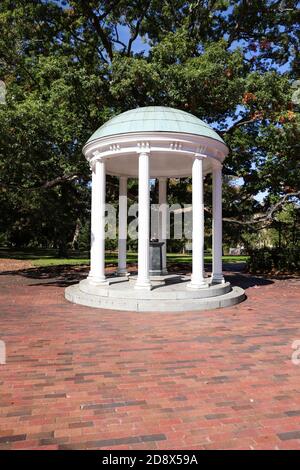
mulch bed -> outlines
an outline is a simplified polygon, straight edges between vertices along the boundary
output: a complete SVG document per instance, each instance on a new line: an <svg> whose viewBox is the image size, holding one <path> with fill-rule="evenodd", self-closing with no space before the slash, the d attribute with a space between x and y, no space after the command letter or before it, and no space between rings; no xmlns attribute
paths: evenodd
<svg viewBox="0 0 300 470"><path fill-rule="evenodd" d="M3 271L18 271L16 270L31 268L33 264L29 261L12 259L5 259L0 258L0 272Z"/></svg>

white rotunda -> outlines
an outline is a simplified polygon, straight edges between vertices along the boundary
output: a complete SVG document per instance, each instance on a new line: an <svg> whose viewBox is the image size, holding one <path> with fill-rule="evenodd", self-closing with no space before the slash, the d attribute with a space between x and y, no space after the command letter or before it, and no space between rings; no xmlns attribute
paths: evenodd
<svg viewBox="0 0 300 470"><path fill-rule="evenodd" d="M118 115L107 122L94 133L83 148L83 152L90 165L92 172L91 235L91 248L90 271L88 277L78 284L67 287L65 293L66 298L73 302L93 307L137 311L179 311L211 309L236 304L245 298L244 291L238 287L233 287L224 279L222 271L222 163L228 152L227 146L218 134L202 120L184 111L166 107L151 106L131 110ZM167 179L185 177L192 176L192 272L191 277L168 274L166 261L167 241ZM117 275L107 278L105 274L105 215L106 173L119 177L119 191L118 268ZM126 257L127 231L127 178L138 178L138 264L137 275L127 275ZM150 179L158 178L159 186L159 203L161 215L160 220L159 239L162 243L162 276L150 276L149 269L150 237ZM204 270L204 220L203 179L208 173L212 173L213 188L212 267L212 277L206 277Z"/></svg>

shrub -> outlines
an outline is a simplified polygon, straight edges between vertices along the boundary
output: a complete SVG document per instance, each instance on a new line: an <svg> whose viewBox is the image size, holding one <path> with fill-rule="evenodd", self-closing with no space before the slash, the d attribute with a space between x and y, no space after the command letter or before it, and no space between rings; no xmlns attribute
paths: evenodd
<svg viewBox="0 0 300 470"><path fill-rule="evenodd" d="M281 248L283 249L275 248L264 248L260 249L252 250L249 252L250 258L248 262L248 267L251 272L262 273L278 272L287 273L300 273L300 248Z"/></svg>

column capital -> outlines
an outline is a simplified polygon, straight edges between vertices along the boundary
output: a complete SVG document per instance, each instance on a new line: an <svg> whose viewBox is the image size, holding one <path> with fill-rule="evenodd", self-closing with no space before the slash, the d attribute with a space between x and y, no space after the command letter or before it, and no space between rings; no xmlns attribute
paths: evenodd
<svg viewBox="0 0 300 470"><path fill-rule="evenodd" d="M137 146L136 151L138 154L147 154L149 155L151 150L150 143L146 141L140 141L142 142L137 142Z"/></svg>
<svg viewBox="0 0 300 470"><path fill-rule="evenodd" d="M95 172L95 160L89 160L88 165L89 163L90 170L93 172Z"/></svg>
<svg viewBox="0 0 300 470"><path fill-rule="evenodd" d="M213 170L222 170L223 165L222 164L219 160L213 159L212 160L212 166Z"/></svg>
<svg viewBox="0 0 300 470"><path fill-rule="evenodd" d="M101 153L97 150L97 151L92 152L93 158L94 159L100 159L100 157Z"/></svg>
<svg viewBox="0 0 300 470"><path fill-rule="evenodd" d="M195 152L197 153L194 153L194 158L198 160L204 160L206 157L207 159L206 155L199 153Z"/></svg>
<svg viewBox="0 0 300 470"><path fill-rule="evenodd" d="M95 170L95 164L98 162L105 162L105 158L102 157L100 152L98 151L96 151L92 153L93 157L89 160L89 164L90 168L94 173Z"/></svg>

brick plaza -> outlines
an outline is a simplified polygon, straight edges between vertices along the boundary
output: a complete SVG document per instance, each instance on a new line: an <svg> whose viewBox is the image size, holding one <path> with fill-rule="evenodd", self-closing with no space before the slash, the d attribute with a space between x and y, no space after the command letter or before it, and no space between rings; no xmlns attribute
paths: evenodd
<svg viewBox="0 0 300 470"><path fill-rule="evenodd" d="M83 269L24 268L20 270L2 272L0 276L0 339L6 343L7 363L0 366L0 449L300 449L300 366L292 363L292 343L300 338L300 278L278 279L257 278L232 270L226 274L229 281L246 289L247 300L234 307L210 311L177 313L135 313L99 310L68 303L64 298L64 287L87 275Z"/></svg>

